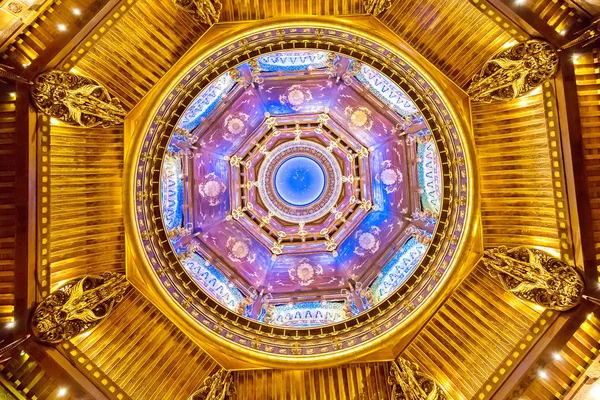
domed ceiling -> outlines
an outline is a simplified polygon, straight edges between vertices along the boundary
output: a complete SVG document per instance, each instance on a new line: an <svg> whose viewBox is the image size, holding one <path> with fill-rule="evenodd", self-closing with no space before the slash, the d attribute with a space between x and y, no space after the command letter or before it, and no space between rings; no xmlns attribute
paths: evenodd
<svg viewBox="0 0 600 400"><path fill-rule="evenodd" d="M399 86L370 66L332 52L313 50L275 52L252 59L220 75L193 99L182 115L169 142L160 177L162 216L172 245L186 271L205 292L233 312L267 324L288 327L315 327L341 322L374 307L399 288L416 269L427 250L437 225L441 198L440 160L437 147L420 110Z"/></svg>
<svg viewBox="0 0 600 400"><path fill-rule="evenodd" d="M343 29L337 19L326 29L299 20L294 28L286 21L259 28L244 24L216 29L177 63L136 109L128 115L125 126L131 136L128 169L131 185L128 236L133 240L127 268L128 279L213 355L256 365L287 368L291 361L308 366L333 364L376 352L382 358L425 319L478 259L477 190L471 143L467 138L467 96L419 56L382 37L364 36L358 32L373 32L374 19L359 17Z"/></svg>

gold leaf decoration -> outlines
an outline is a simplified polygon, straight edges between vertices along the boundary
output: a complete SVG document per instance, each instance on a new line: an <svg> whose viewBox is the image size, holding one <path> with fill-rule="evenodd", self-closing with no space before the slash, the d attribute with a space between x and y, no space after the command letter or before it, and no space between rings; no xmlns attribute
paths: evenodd
<svg viewBox="0 0 600 400"><path fill-rule="evenodd" d="M498 101L509 101L530 92L554 76L557 70L558 62L558 55L549 43L538 40L529 40L499 52L486 62L480 72L474 76L467 92L473 101L487 102Z"/></svg>
<svg viewBox="0 0 600 400"><path fill-rule="evenodd" d="M89 275L68 281L50 294L38 305L32 318L31 325L33 333L37 340L52 343L58 343L72 338L93 328L110 314L116 304L121 301L125 292L129 285L124 275L109 272L101 275Z"/></svg>
<svg viewBox="0 0 600 400"><path fill-rule="evenodd" d="M512 293L520 299L534 303L543 307L559 311L564 311L572 308L580 303L584 288L583 280L575 268L556 258L538 249L521 246L508 250L504 245L497 248L486 250L482 262L487 267L489 274L499 282L503 288Z"/></svg>
<svg viewBox="0 0 600 400"><path fill-rule="evenodd" d="M88 127L109 127L122 124L126 113L117 98L111 97L106 88L93 79L72 73L59 71L51 71L39 75L35 80L31 93L32 98L36 106L40 111L69 125Z"/></svg>

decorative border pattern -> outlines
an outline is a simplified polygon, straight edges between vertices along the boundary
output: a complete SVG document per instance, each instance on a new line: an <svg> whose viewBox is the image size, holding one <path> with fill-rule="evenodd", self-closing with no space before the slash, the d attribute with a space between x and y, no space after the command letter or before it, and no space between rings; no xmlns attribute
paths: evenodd
<svg viewBox="0 0 600 400"><path fill-rule="evenodd" d="M69 341L65 341L57 346L58 351L64 356L81 372L86 376L109 398L113 400L131 400L131 397L127 394L103 371L88 358L85 354Z"/></svg>
<svg viewBox="0 0 600 400"><path fill-rule="evenodd" d="M559 313L551 310L546 310L531 327L529 331L517 345L513 349L496 370L481 387L473 399L483 400L487 398L491 398L496 391L514 370L539 339L559 316Z"/></svg>
<svg viewBox="0 0 600 400"><path fill-rule="evenodd" d="M348 349L372 340L401 322L423 303L437 287L451 262L461 238L466 217L468 178L464 160L463 145L452 117L442 100L425 78L400 57L370 40L336 29L304 28L290 28L265 31L240 40L221 49L192 68L166 95L145 136L136 170L135 204L137 222L148 259L165 290L196 320L226 339L238 345L281 356L321 354ZM355 59L379 71L399 86L421 111L438 147L444 184L439 223L428 250L422 261L405 283L379 305L343 323L315 328L301 329L286 329L260 323L231 312L207 295L184 270L168 240L160 211L159 192L161 166L170 137L191 99L222 73L258 56L288 49L318 49L338 53Z"/></svg>
<svg viewBox="0 0 600 400"><path fill-rule="evenodd" d="M542 86L543 94L543 99L551 163L552 177L557 223L557 227L559 235L561 257L563 261L570 263L574 262L573 244L567 202L566 184L564 180L564 167L562 159L562 148L558 132L560 128L559 124L555 90L553 84L547 82Z"/></svg>
<svg viewBox="0 0 600 400"><path fill-rule="evenodd" d="M131 7L137 0L122 0L118 6L114 8L116 11L110 15L92 32L85 38L91 38L91 40L84 40L81 45L74 49L62 60L62 64L56 67L60 70L68 71L75 66L79 59L81 59L106 32L114 25L116 20L129 11Z"/></svg>
<svg viewBox="0 0 600 400"><path fill-rule="evenodd" d="M37 123L37 135L38 139L37 148L38 157L37 166L37 219L38 223L37 234L38 251L37 276L38 283L42 290L37 293L43 298L49 295L51 282L50 265L50 196L51 192L50 177L50 116L43 114L38 114Z"/></svg>
<svg viewBox="0 0 600 400"><path fill-rule="evenodd" d="M529 39L529 35L523 30L499 12L485 0L468 0L476 7L491 20L497 24L500 27L507 33L515 39L521 42L525 41Z"/></svg>

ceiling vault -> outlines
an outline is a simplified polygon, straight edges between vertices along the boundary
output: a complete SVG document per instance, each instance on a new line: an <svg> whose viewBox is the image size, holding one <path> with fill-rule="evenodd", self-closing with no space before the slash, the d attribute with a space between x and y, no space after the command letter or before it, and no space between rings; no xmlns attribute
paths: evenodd
<svg viewBox="0 0 600 400"><path fill-rule="evenodd" d="M290 0L259 1L225 0L107 0L84 2L77 0L21 2L0 0L0 21L12 21L0 30L0 319L3 339L23 339L0 364L0 398L6 390L10 398L179 399L254 399L269 398L386 399L394 396L465 399L569 399L593 392L600 339L599 306L580 297L600 298L598 270L600 233L599 144L600 111L596 4L586 0L418 0ZM357 321L362 337L329 337L330 325L303 332L266 324L254 331L256 325L193 289L187 297L157 301L158 284L136 275L132 287L109 288L97 282L99 275L131 277L126 234L129 204L123 194L136 184L128 175L132 127L139 125L140 108L151 109L174 89L165 84L198 46L211 45L214 36L231 26L303 19L350 24L359 15L377 32L423 58L423 67L445 83L437 88L452 94L474 148L481 205L474 223L482 236L472 235L470 246L487 250L481 261L476 250L444 294L430 303L431 311L405 336L385 343L385 329L368 309L367 285L350 278L345 285L346 299L356 298L367 310L362 320L346 322L345 335ZM339 351L372 339L388 344L341 365L290 366L255 364L248 353L279 349L272 359L309 355L310 342L322 354ZM394 233L394 241L417 236L422 244L442 247L436 239L436 224L445 222L443 213L416 211L402 223L412 226L413 234ZM161 154L145 148L138 171L152 175L147 187L133 199L138 211L157 196ZM557 61L540 74L540 63L529 69L510 53L526 43L542 43ZM210 145L187 137L187 154L179 154L191 200L217 191L214 185L194 190L194 151ZM290 275L299 290L278 296L286 301L320 294L319 289L303 290L329 272L319 264L307 278L299 264ZM247 77L240 72L236 82L254 80L239 95L266 93L265 86L291 73L274 72L271 82L254 58ZM261 216L248 211L246 196L259 196L258 179L240 178L239 213L247 231ZM411 185L418 181L418 144L432 138L409 130L412 122L398 138L407 142ZM331 28L316 32L316 50L331 51L327 71L332 82L353 80L351 75L337 74L332 62L336 43ZM178 258L188 257L202 233L184 225L169 230L170 238L186 249ZM223 311L222 319L197 318L206 337L196 337L185 328L196 302L202 308ZM216 348L207 338L234 335L240 335L238 354ZM423 295L398 302L398 325L425 300ZM268 269L298 243L280 237L273 247ZM368 181L356 168L342 174L341 183L358 186ZM311 122L296 121L296 140L312 140ZM182 102L153 129L171 128L183 108ZM145 249L164 229L149 227L139 236ZM398 67L399 61L365 62L365 52L360 56L365 64L388 71ZM167 264L153 273L158 282L173 282ZM375 93L366 91L369 105L392 111ZM238 99L232 95L205 123L206 127ZM246 279L240 263L225 273L238 283ZM242 157L228 167L244 176L250 173ZM383 201L369 198L365 215L375 215ZM212 71L207 83L231 65L211 62ZM443 168L463 167L466 159L448 157ZM335 242L325 231L333 255L338 256L343 240ZM266 236L276 219L270 212L261 225ZM331 288L321 292L336 302L344 297ZM292 107L297 99L282 91L282 104ZM291 32L283 30L273 36L283 46ZM212 252L221 263L229 260L225 250ZM420 202L420 192L411 188L411 206ZM361 279L377 279L377 270L358 274ZM386 252L370 259L375 265L390 258ZM415 79L407 66L398 82ZM204 225L208 232L225 224L215 220ZM383 147L365 148L364 157L383 151ZM248 40L244 44L247 54L259 55ZM443 237L455 247L460 236ZM202 137L202 124L189 132ZM295 222L297 231L304 232L305 222ZM179 313L168 312L167 305L185 310ZM267 291L254 294L259 305ZM66 315L71 324L55 325ZM445 145L451 136L434 139ZM404 217L404 213L394 209L390 215ZM295 125L284 121L274 129ZM38 338L24 336L31 328ZM274 149L263 147L264 158ZM54 339L56 326L64 330ZM458 195L451 204L461 207ZM409 288L419 287L420 277Z"/></svg>

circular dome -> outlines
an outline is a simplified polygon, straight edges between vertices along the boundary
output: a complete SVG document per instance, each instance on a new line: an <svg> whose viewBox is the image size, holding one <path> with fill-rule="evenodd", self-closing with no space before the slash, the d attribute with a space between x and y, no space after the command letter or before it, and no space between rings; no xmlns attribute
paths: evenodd
<svg viewBox="0 0 600 400"><path fill-rule="evenodd" d="M468 181L462 132L455 123L456 112L446 108L446 101L428 81L429 77L392 51L384 55L379 45L331 28L275 29L252 35L242 47L230 44L201 59L178 76L147 127L136 167L136 219L147 260L164 290L200 326L215 331L221 344L235 343L264 360L259 352L285 357L321 357L369 345L378 335L390 333L429 299L460 253L463 233L472 221L466 210ZM360 61L346 54L360 42ZM271 44L276 37L279 44L290 43L290 50L276 50ZM291 49L298 42L303 48Z"/></svg>
<svg viewBox="0 0 600 400"><path fill-rule="evenodd" d="M328 213L338 200L342 187L340 167L332 153L320 144L306 140L294 140L275 145L274 150L269 153L261 165L258 172L259 177L258 181L260 197L269 212L287 222L297 223L301 222L305 223L314 221Z"/></svg>
<svg viewBox="0 0 600 400"><path fill-rule="evenodd" d="M280 198L292 206L305 206L311 204L319 198L325 189L326 181L323 169L318 162L311 158L306 156L292 156L281 163L275 172L274 185L276 191Z"/></svg>

